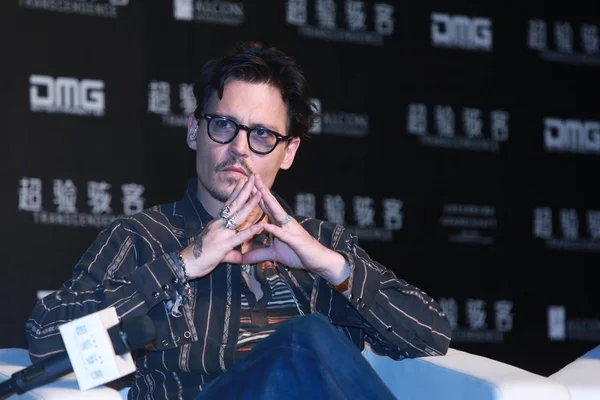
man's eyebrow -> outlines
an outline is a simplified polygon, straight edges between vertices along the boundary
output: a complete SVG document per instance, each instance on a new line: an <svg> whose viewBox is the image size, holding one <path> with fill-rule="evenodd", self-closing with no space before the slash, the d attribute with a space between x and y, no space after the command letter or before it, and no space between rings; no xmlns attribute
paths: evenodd
<svg viewBox="0 0 600 400"><path fill-rule="evenodd" d="M250 127L262 127L276 132L280 132L278 128L272 125L261 123L257 123L259 124L254 124ZM239 123L237 118L232 115L228 114L224 114L216 113L217 114L232 120L236 122L237 123Z"/></svg>

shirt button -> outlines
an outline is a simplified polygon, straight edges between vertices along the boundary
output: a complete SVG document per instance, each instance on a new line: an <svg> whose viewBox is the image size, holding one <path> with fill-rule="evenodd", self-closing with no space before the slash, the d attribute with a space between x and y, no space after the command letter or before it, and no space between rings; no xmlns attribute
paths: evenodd
<svg viewBox="0 0 600 400"><path fill-rule="evenodd" d="M359 297L357 300L357 303L360 304L362 302L362 298Z"/></svg>
<svg viewBox="0 0 600 400"><path fill-rule="evenodd" d="M185 331L184 333L184 337L186 338L190 338L191 337L191 333L189 331Z"/></svg>
<svg viewBox="0 0 600 400"><path fill-rule="evenodd" d="M386 330L389 332L392 332L393 331L393 327L392 326L388 326Z"/></svg>
<svg viewBox="0 0 600 400"><path fill-rule="evenodd" d="M176 278L174 278L170 281L174 284L176 284L180 281Z"/></svg>
<svg viewBox="0 0 600 400"><path fill-rule="evenodd" d="M167 291L169 289L169 285L167 284L166 284L162 286L162 290L165 291Z"/></svg>
<svg viewBox="0 0 600 400"><path fill-rule="evenodd" d="M154 292L153 291L152 296L155 298L159 297L159 293L158 292Z"/></svg>

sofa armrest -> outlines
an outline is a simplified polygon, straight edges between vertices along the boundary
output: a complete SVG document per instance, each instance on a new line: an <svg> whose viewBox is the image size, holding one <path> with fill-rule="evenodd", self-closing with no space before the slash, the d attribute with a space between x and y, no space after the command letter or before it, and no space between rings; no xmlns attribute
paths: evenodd
<svg viewBox="0 0 600 400"><path fill-rule="evenodd" d="M572 400L595 400L600 399L600 346L597 346L580 357L553 374L549 376L550 379L563 385L569 390Z"/></svg>
<svg viewBox="0 0 600 400"><path fill-rule="evenodd" d="M119 392L105 386L101 386L84 391L80 390L74 373L71 373L49 384L31 390L19 396L15 395L8 398L10 399L17 398L21 400L75 400L79 399L86 400L90 399L123 400ZM31 361L27 350L18 348L9 348L5 349L0 349L0 381L6 381L16 372L21 370L31 365Z"/></svg>
<svg viewBox="0 0 600 400"><path fill-rule="evenodd" d="M418 400L423 399L466 400L470 399L483 400L570 400L569 392L563 385L550 379L498 361L450 348L445 356L434 356L396 361L388 357L375 354L367 343L363 353L371 365L386 384L397 397Z"/></svg>

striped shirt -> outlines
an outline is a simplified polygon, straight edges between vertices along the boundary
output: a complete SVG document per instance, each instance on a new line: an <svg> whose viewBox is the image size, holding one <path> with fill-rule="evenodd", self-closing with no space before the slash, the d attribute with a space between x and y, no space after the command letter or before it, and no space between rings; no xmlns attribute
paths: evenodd
<svg viewBox="0 0 600 400"><path fill-rule="evenodd" d="M240 266L221 263L207 276L191 281L191 301L184 304L178 313L173 305L180 298L183 288L179 274L177 252L191 243L213 217L208 214L196 197L198 180L192 179L181 201L158 205L134 215L119 217L101 231L75 265L70 276L57 291L37 301L25 325L31 360L35 362L65 351L58 327L62 324L108 307L114 307L121 319L147 315L155 322L156 339L144 349L135 354L136 370L129 394L130 399L194 399L206 384L223 373L235 362L242 318L242 275ZM278 275L290 287L301 313L319 313L325 316L362 351L366 340L374 350L395 359L445 354L449 348L451 331L449 323L438 302L418 288L397 277L392 271L371 258L358 244L358 238L337 224L294 215L289 206L277 198L286 210L320 243L344 256L350 265L349 298L333 290L322 277L305 270L291 269L281 265L276 268Z"/></svg>

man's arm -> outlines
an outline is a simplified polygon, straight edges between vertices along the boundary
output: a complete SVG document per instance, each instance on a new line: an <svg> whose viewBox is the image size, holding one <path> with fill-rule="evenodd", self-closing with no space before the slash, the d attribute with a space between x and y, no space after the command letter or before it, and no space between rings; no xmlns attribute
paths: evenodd
<svg viewBox="0 0 600 400"><path fill-rule="evenodd" d="M115 221L100 232L96 239L79 260L73 270L72 277L55 292L38 301L26 323L25 329L29 346L30 358L35 362L65 350L58 327L65 323L111 306L115 307L120 318L127 318L146 314L155 305L180 294L181 286L174 254L161 252L159 243L148 239L139 220L128 221L121 219ZM138 254L149 251L153 256L148 260L141 260Z"/></svg>
<svg viewBox="0 0 600 400"><path fill-rule="evenodd" d="M318 283L316 305L318 312L326 313L336 325L358 327L365 331L367 341L373 346L374 350L396 359L446 354L451 340L451 327L440 305L422 290L396 277L393 272L371 258L358 244L358 238L339 226L331 231L331 248L345 257L350 273L349 290L343 295L330 288L324 278Z"/></svg>
<svg viewBox="0 0 600 400"><path fill-rule="evenodd" d="M357 237L351 234L342 226L307 217L292 218L257 175L256 187L262 195L262 206L272 222L264 225L264 229L275 236L275 245L267 248L251 250L244 254L243 263L253 263L272 259L292 268L301 268L307 271L314 283L310 301L311 312L318 312L328 316L334 324L362 329L377 351L383 352L393 358L401 358L445 354L449 347L451 332L449 321L435 300L419 289L396 277L392 272L373 260L357 243ZM330 287L329 283L337 285L343 282L343 271L349 271L349 293L347 298ZM336 252L346 257L347 265L337 256Z"/></svg>

